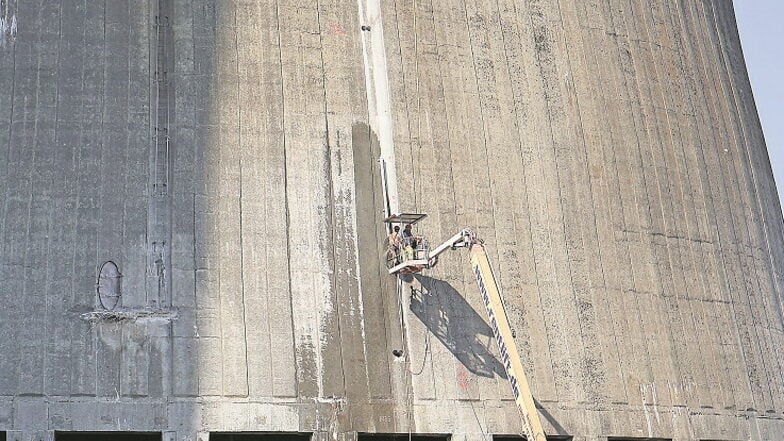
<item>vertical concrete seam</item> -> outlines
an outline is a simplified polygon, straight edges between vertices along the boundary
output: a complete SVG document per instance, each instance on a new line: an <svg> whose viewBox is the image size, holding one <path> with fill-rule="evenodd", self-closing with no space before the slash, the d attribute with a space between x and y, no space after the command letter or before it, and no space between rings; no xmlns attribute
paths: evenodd
<svg viewBox="0 0 784 441"><path fill-rule="evenodd" d="M151 221L150 202L150 195L152 191L150 180L152 179L151 175L152 163L151 157L154 150L154 141L156 122L156 113L157 103L155 98L156 94L154 79L154 75L157 69L157 34L155 26L159 0L147 0L149 8L149 12L147 16L148 21L147 25L149 34L148 44L149 58L148 63L149 87L148 106L149 110L148 121L149 129L148 133L150 145L148 147L148 174L145 189L145 196L147 199L147 213L146 228L144 229L145 257L146 255L144 288L145 302L149 295L148 278L147 274L149 265L149 246L151 238L150 225Z"/></svg>
<svg viewBox="0 0 784 441"><path fill-rule="evenodd" d="M101 80L101 122L100 133L103 134L104 130L105 101L106 83L106 46L107 36L106 21L107 17L106 8L106 4L108 0L104 0L102 14L102 54L103 70ZM93 348L92 346L93 363L95 374L94 378L95 384L95 396L99 395L100 380L99 347L98 343L99 339L98 332L92 332ZM120 382L115 389L118 396L122 394L122 383ZM119 372L123 372L123 359L121 356L118 366ZM95 254L95 261L99 260L98 248L96 245ZM102 207L98 206L99 223L102 213ZM120 341L123 341L123 330L121 327L119 335ZM101 163L103 160L103 142L101 142ZM79 294L75 292L75 298L78 299ZM81 200L77 200L77 205L81 204Z"/></svg>
<svg viewBox="0 0 784 441"><path fill-rule="evenodd" d="M107 92L106 87L108 72L109 69L107 60L109 59L107 52L107 45L106 41L108 37L106 31L106 22L107 18L106 7L106 2L111 0L104 0L103 19L103 46L101 54L101 60L103 63L103 74L101 86L101 117L100 146L101 149L98 164L104 164L104 151L106 147L104 144L104 120L106 117L106 96ZM104 198L98 197L97 208L98 225L104 223ZM101 258L100 240L98 240L93 251L95 256L93 263L97 265ZM102 179L98 177L98 188L96 189L98 194L104 194L104 189L100 186L103 184ZM98 355L98 349L96 345L95 352L96 365L97 365ZM93 298L93 306L95 306L95 298ZM100 175L100 168L98 172Z"/></svg>
<svg viewBox="0 0 784 441"><path fill-rule="evenodd" d="M120 247L121 251L126 249L126 230L128 213L127 206L127 191L129 180L129 173L125 172L123 175L123 191L126 197L124 199L121 220L121 229L122 233ZM129 74L127 80L128 93L126 95L126 116L125 120L128 128L131 126L131 121L130 96L132 88L131 76L130 72L133 60L131 56L132 51L128 49L126 61L129 68ZM129 42L131 39L131 31L132 23L130 19L134 11L129 1L126 10L129 20L128 26ZM126 255L123 251L118 257L118 267L123 268ZM123 164L127 164L132 148L125 148L124 153ZM130 130L126 129L126 136L127 146L130 147Z"/></svg>
<svg viewBox="0 0 784 441"><path fill-rule="evenodd" d="M81 99L81 103L79 127L80 131L79 136L80 145L76 150L74 156L74 167L77 175L75 189L75 209L77 210L76 219L74 223L74 242L79 230L79 221L78 210L81 198L81 187L79 178L81 165L81 156L83 148L85 117L85 101L84 97L86 84L85 75L87 63L83 63L81 67L81 88L80 93ZM92 332L92 328L90 338L92 346L92 355L95 362L92 366L93 392L97 395L99 380L98 382L99 375L97 359L97 344L98 332ZM71 304L76 304L78 300L75 281L76 279L77 257L77 247L72 247L71 258L72 277L71 278ZM87 34L88 26L86 26L87 18L86 11L84 21L85 25L82 34L82 45L87 46ZM80 331L76 327L71 336L71 343L75 340L74 335ZM76 375L72 366L70 370L70 378L73 382L73 377ZM84 0L86 10L86 4L87 0Z"/></svg>
<svg viewBox="0 0 784 441"><path fill-rule="evenodd" d="M197 210L197 196L194 188L192 188L192 213L193 219L191 232L193 239L191 242L192 258L193 278L194 281L193 286L194 306L193 311L195 323L193 331L195 334L193 341L195 354L193 358L198 364L200 359L199 328L198 319L200 310L199 306L198 285L198 278L197 274L198 270L197 261L197 226L196 222ZM201 377L199 368L195 368L193 372L195 383L195 395L200 395L201 385ZM175 341L175 335L173 331L173 323L172 326L171 340ZM176 375L176 367L172 371L172 376ZM173 385L173 396L176 393ZM172 358L175 358L173 351Z"/></svg>
<svg viewBox="0 0 784 441"><path fill-rule="evenodd" d="M33 205L35 190L36 149L38 145L38 125L40 118L41 61L41 48L44 46L38 33L35 47L39 49L35 54L36 64L34 89L35 93L34 101L33 132L29 143L31 154L27 179L26 197L27 209L25 228L25 248L22 262L24 279L22 286L22 314L34 318L34 311L27 309L31 306L27 303L30 299L31 282L28 271L33 267L29 260L34 250L32 243ZM25 386L23 382L24 376L28 373L20 369L19 393L26 393L35 394L34 385L30 384L31 390L23 390ZM40 11L39 9L36 26L40 26ZM24 360L20 365L25 365Z"/></svg>
<svg viewBox="0 0 784 441"><path fill-rule="evenodd" d="M170 0L152 0L154 4L150 11L153 19L154 36L151 40L150 84L151 92L150 116L151 134L149 157L147 232L146 306L158 308L171 307L171 301L171 148L172 144L169 130L172 94L169 79L168 65L171 49L171 20L169 6Z"/></svg>
<svg viewBox="0 0 784 441"><path fill-rule="evenodd" d="M55 102L55 118L54 125L55 129L54 144L59 146L59 131L58 131L60 116L59 112L60 108L60 69L56 67L55 82L56 93ZM60 0L59 5L58 35L57 50L56 66L60 67L62 35L62 22L63 18L62 7L63 0ZM44 311L44 335L48 336L52 335L50 328L50 321L49 317L50 311L50 302L45 300ZM47 395L47 365L49 361L48 353L44 348L43 358L43 363L44 383L42 393ZM49 289L52 275L51 271L47 271L45 284L47 292L45 294L45 298L49 296ZM47 240L47 261L50 261L50 253L51 241ZM47 223L47 229L51 229L51 221L54 208L50 206L50 222ZM47 239L51 232L47 231ZM58 163L53 165L57 167ZM46 348L46 343L43 347Z"/></svg>
<svg viewBox="0 0 784 441"><path fill-rule="evenodd" d="M291 222L288 179L288 159L285 124L286 116L285 76L282 43L282 35L280 23L280 4L279 0L275 0L275 10L278 58L280 68L281 86L281 122L283 143L282 147L283 157L283 189L285 213L286 247L286 264L288 291L288 298L290 311L295 311L292 295L291 270ZM292 342L292 347L296 355L296 333L294 323L294 314L290 313L290 319ZM301 374L296 365L294 368L295 372L294 384L298 387L300 383L299 378Z"/></svg>
<svg viewBox="0 0 784 441"><path fill-rule="evenodd" d="M323 30L321 12L321 0L316 0L316 19L318 28L319 50L321 73L325 135L324 139L326 147L325 155L327 179L327 197L328 210L332 226L330 234L332 246L329 255L331 270L331 287L336 299L333 312L339 340L342 341L341 316L341 303L337 298L338 292L336 248L337 241L335 224L336 223L334 189L332 166L329 121L326 69L324 57ZM341 380L343 393L347 394L347 388L344 361L343 344L339 343Z"/></svg>
<svg viewBox="0 0 784 441"><path fill-rule="evenodd" d="M164 225L163 229L164 245L163 281L164 285L163 299L159 299L159 308L170 308L172 304L173 275L172 258L172 212L173 208L172 193L172 140L170 128L174 110L174 84L171 79L175 66L173 32L173 0L163 0L167 19L165 31L163 66L163 83L165 87L166 97L165 117L167 133L165 175L167 192L164 207Z"/></svg>
<svg viewBox="0 0 784 441"><path fill-rule="evenodd" d="M249 348L248 343L248 324L245 277L245 254L243 222L244 215L243 208L243 166L242 155L240 151L237 159L238 163L239 177L238 188L239 226L240 268L240 284L243 324L243 341L244 349L243 353L245 360L246 388L247 386L246 395L250 397L251 378L248 352ZM232 2L233 7L232 10L232 24L234 31L234 50L235 60L237 64L237 76L238 78L236 86L237 116L238 123L237 127L238 145L235 147L242 151L243 145L243 130L241 88L242 79L240 72L239 39L237 38L238 28L236 3Z"/></svg>
<svg viewBox="0 0 784 441"><path fill-rule="evenodd" d="M206 198L211 210L217 206L216 213L210 213L211 221L220 217L220 205L226 195L222 183L218 183L223 179L229 179L224 169L226 156L220 151L224 141L224 120L221 98L225 99L221 86L224 79L219 65L222 61L219 55L221 44L221 32L228 31L220 28L223 13L220 4L220 0L207 1L214 4L214 14L211 18L215 25L212 44L209 49L214 58L215 68L210 79L216 83L210 86L215 88L220 96L212 97L211 111L218 114L210 117L215 119L213 142L206 148L218 150L213 167L216 181L209 183L214 186L213 195ZM215 291L217 301L212 303L216 304L217 342L220 349L220 359L219 368L215 374L218 378L218 390L215 395L225 397L230 395L227 391L227 382L230 382L227 373L226 353L228 344L225 337L225 331L230 325L224 321L224 312L228 309L225 305L226 299L225 291L228 291L223 263L223 250L225 243L220 236L222 232L212 223L210 234L213 240L210 252L217 256Z"/></svg>

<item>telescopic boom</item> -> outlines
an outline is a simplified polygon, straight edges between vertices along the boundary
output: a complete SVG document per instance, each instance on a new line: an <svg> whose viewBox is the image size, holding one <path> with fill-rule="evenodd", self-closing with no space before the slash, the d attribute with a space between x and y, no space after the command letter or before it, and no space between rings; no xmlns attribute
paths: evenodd
<svg viewBox="0 0 784 441"><path fill-rule="evenodd" d="M499 287L491 267L482 241L477 238L473 230L466 228L426 254L427 258L420 257L400 263L389 270L390 274L408 274L431 268L437 264L438 256L447 250L462 248L470 248L469 254L473 273L478 284L494 336L499 348L500 357L505 369L516 403L521 411L524 434L529 441L547 441L537 412L533 398L513 336Z"/></svg>

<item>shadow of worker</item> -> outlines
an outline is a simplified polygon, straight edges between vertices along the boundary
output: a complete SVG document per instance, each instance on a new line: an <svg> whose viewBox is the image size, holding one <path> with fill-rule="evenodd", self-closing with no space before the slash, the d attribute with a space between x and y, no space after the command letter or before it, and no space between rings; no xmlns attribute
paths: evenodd
<svg viewBox="0 0 784 441"><path fill-rule="evenodd" d="M507 379L503 365L489 352L487 345L494 344L492 330L485 321L448 282L418 274L414 276L422 286L422 291L414 292L411 299L411 310L453 355L473 374L491 378L495 375Z"/></svg>

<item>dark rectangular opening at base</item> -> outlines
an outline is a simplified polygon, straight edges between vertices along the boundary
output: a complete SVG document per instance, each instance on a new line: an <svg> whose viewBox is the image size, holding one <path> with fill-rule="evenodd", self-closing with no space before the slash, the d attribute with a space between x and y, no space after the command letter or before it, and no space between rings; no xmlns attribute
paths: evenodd
<svg viewBox="0 0 784 441"><path fill-rule="evenodd" d="M311 437L310 433L275 432L274 432L225 432L221 433L210 433L210 441L310 441Z"/></svg>
<svg viewBox="0 0 784 441"><path fill-rule="evenodd" d="M110 431L108 432L55 432L55 441L162 441L162 436L160 432L120 432Z"/></svg>
<svg viewBox="0 0 784 441"><path fill-rule="evenodd" d="M412 441L449 441L451 435L443 434L411 434L409 437L409 433L358 433L358 441L408 441L409 439Z"/></svg>
<svg viewBox="0 0 784 441"><path fill-rule="evenodd" d="M672 441L671 439L667 438L657 438L635 437L608 437L607 440L610 441Z"/></svg>
<svg viewBox="0 0 784 441"><path fill-rule="evenodd" d="M522 441L526 440L526 437L518 435L493 435L493 441ZM547 441L572 441L574 437L567 435L546 435Z"/></svg>

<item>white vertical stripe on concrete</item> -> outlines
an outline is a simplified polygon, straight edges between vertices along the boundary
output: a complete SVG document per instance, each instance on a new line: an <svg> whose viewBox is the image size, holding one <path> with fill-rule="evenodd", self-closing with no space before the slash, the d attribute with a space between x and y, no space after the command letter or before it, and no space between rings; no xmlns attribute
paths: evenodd
<svg viewBox="0 0 784 441"><path fill-rule="evenodd" d="M383 31L380 0L358 0L359 15L361 26L371 26L369 31L360 30L362 34L363 59L366 73L365 78L368 102L369 124L378 136L381 150L381 157L386 165L386 188L388 195L391 213L397 213L399 209L395 160L391 101Z"/></svg>

